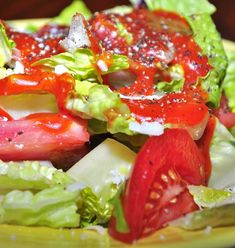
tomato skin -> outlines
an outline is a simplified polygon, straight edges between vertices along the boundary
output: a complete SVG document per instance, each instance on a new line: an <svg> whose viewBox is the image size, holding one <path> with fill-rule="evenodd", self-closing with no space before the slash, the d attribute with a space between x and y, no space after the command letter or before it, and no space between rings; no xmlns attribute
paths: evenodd
<svg viewBox="0 0 235 248"><path fill-rule="evenodd" d="M197 207L187 189L187 185L205 185L206 180L204 170L205 162L203 157L197 146L188 133L182 129L167 129L162 136L150 137L138 154L131 176L127 184L124 192L122 196L122 200L124 213L129 229L129 233L123 234L115 230L115 220L110 221L109 232L112 237L116 238L122 241L130 243L140 238L148 235L160 228L168 222L182 215L197 209Z"/></svg>
<svg viewBox="0 0 235 248"><path fill-rule="evenodd" d="M38 160L50 160L55 154L60 152L69 151L80 148L89 140L89 135L86 126L86 121L82 120L79 118L73 119L64 115L49 113L47 114L34 114L18 120L0 121L0 159L5 161Z"/></svg>
<svg viewBox="0 0 235 248"><path fill-rule="evenodd" d="M211 141L213 137L216 124L216 119L214 116L210 116L207 126L203 135L197 142L196 140L197 145L204 157L205 161L205 173L206 181L207 183L211 174L211 164L210 153L209 153Z"/></svg>

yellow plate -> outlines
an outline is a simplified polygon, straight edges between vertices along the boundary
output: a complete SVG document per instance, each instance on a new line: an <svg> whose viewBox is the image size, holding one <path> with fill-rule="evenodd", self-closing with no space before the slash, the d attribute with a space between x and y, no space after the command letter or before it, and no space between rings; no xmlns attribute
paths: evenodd
<svg viewBox="0 0 235 248"><path fill-rule="evenodd" d="M102 234L97 233L96 231L76 229L63 229L57 230L44 227L24 227L20 226L0 225L0 247L17 248L24 248L28 247L33 248L79 248L77 247L88 248L90 247L94 248L98 247L103 248L109 247L114 248L123 247L130 247L130 246L123 244L112 239L107 235L106 231ZM177 228L169 227L156 232L154 235L139 241L131 247L153 248L199 248L210 248L231 247L235 246L235 226L231 227L215 228L208 234L207 230L197 231L185 231ZM28 20L10 21L10 23L21 28L23 28L30 24L41 26L50 19L41 19L39 20ZM235 43L228 41L224 41L225 48L229 50L235 50Z"/></svg>

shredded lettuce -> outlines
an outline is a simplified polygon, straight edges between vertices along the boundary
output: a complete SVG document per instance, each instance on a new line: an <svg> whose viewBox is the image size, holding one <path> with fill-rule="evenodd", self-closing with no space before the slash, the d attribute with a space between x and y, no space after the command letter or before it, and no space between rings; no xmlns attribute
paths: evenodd
<svg viewBox="0 0 235 248"><path fill-rule="evenodd" d="M235 51L226 51L229 60L229 64L226 73L226 75L223 82L222 87L226 96L228 100L228 105L233 113L235 113Z"/></svg>
<svg viewBox="0 0 235 248"><path fill-rule="evenodd" d="M3 24L0 23L0 68L4 66L6 64L10 62L12 58L12 49L14 48L15 44L13 40L11 40L8 38L4 27Z"/></svg>
<svg viewBox="0 0 235 248"><path fill-rule="evenodd" d="M23 190L27 189L36 190L40 190L45 188L52 187L58 185L63 185L65 186L73 182L74 180L61 170L57 170L56 168L41 165L39 161L26 161L22 163L14 162L6 162L0 161L0 184L1 192L5 192L16 189Z"/></svg>
<svg viewBox="0 0 235 248"><path fill-rule="evenodd" d="M35 194L29 191L23 191L15 190L1 197L0 206L0 223L19 225L32 226L47 226L55 228L66 227L78 227L80 218L77 213L77 209L76 200L78 196L78 192L71 192L66 190L62 187L54 187L49 189L45 189Z"/></svg>
<svg viewBox="0 0 235 248"><path fill-rule="evenodd" d="M91 11L90 11L82 0L73 0L71 4L62 10L60 14L57 17L53 18L51 22L56 23L62 25L70 25L72 17L76 12L80 13L87 19L89 19L90 18L92 14Z"/></svg>

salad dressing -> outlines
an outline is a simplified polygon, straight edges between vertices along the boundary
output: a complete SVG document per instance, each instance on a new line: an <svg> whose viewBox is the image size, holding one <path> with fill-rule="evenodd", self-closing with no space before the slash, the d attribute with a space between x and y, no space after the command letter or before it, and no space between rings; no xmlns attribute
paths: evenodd
<svg viewBox="0 0 235 248"><path fill-rule="evenodd" d="M205 77L212 67L209 64L207 56L203 55L200 48L193 39L190 27L184 18L172 12L160 11L151 12L145 9L137 9L130 13L125 15L99 13L93 17L90 22L92 31L94 35L101 43L106 50L119 54L127 55L132 60L130 69L137 77L133 85L119 90L123 94L128 94L151 95L155 92L156 76L158 73L164 78L157 78L157 81L161 80L168 81L172 79L169 75L164 75L163 71L172 66L179 65L183 67L185 79L185 88L197 82L197 79Z"/></svg>

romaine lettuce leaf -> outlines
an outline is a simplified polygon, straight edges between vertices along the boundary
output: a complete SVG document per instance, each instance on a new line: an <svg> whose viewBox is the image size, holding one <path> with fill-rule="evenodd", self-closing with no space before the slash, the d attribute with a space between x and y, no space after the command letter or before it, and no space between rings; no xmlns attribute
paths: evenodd
<svg viewBox="0 0 235 248"><path fill-rule="evenodd" d="M229 191L225 190L221 190L210 188L204 186L200 186L190 185L188 188L190 193L193 197L196 204L201 208L210 208L218 206L223 205L230 203L235 203L235 194Z"/></svg>
<svg viewBox="0 0 235 248"><path fill-rule="evenodd" d="M226 75L222 84L222 87L226 96L228 100L228 105L233 113L235 113L235 51L226 51L229 60L229 64L226 73Z"/></svg>
<svg viewBox="0 0 235 248"><path fill-rule="evenodd" d="M130 45L132 43L133 39L133 38L132 34L128 32L125 26L120 22L119 22L116 24L118 35L122 37L126 40L127 44Z"/></svg>
<svg viewBox="0 0 235 248"><path fill-rule="evenodd" d="M133 134L129 129L129 123L133 120L131 116L130 111L127 105L123 103L120 98L118 93L111 91L108 86L102 85L95 83L91 83L87 81L80 81L76 80L75 93L75 97L71 98L70 99L67 104L67 109L71 111L75 114L82 116L84 118L94 118L107 123L107 130L112 133L123 132L129 134Z"/></svg>
<svg viewBox="0 0 235 248"><path fill-rule="evenodd" d="M51 70L55 70L56 66L58 66L63 65L71 75L72 75L77 79L81 80L85 79L89 79L90 81L94 81L96 80L97 72L94 66L95 60L95 59L91 50L89 49L78 49L74 54L67 52L52 56L48 58L42 59L34 63L33 66L43 65L44 66L53 69Z"/></svg>
<svg viewBox="0 0 235 248"><path fill-rule="evenodd" d="M182 79L178 80L173 80L170 82L161 82L157 83L157 90L160 92L176 92L182 90L184 84L184 80Z"/></svg>
<svg viewBox="0 0 235 248"><path fill-rule="evenodd" d="M35 194L29 191L23 191L15 190L1 197L0 206L0 223L19 225L32 226L47 226L56 228L65 227L78 227L80 218L77 213L77 209L76 200L78 196L78 192L71 192L64 189L64 187L54 187L49 189L45 189Z"/></svg>
<svg viewBox="0 0 235 248"><path fill-rule="evenodd" d="M10 62L12 58L12 49L14 48L15 44L13 40L11 40L8 38L4 27L3 24L0 23L0 68L4 66L6 64Z"/></svg>
<svg viewBox="0 0 235 248"><path fill-rule="evenodd" d="M73 0L71 4L62 10L60 14L56 17L51 20L51 22L57 23L61 25L70 25L72 17L76 12L80 13L87 19L89 19L90 18L92 14L91 11L90 11L82 0Z"/></svg>
<svg viewBox="0 0 235 248"><path fill-rule="evenodd" d="M35 62L34 66L41 65L55 70L56 66L60 66L63 65L70 74L76 79L75 88L73 93L73 97L70 98L67 103L67 109L80 116L89 119L93 118L107 123L107 128L105 129L113 133L122 132L130 134L132 133L129 129L129 122L132 120L128 106L122 102L118 94L110 90L108 86L97 84L98 80L102 81L97 70L95 65L100 61L99 57L95 57L90 49L79 49L73 54L66 52ZM112 64L108 69L101 72L103 75L128 68L129 66L129 61L127 57L122 55L112 54Z"/></svg>
<svg viewBox="0 0 235 248"><path fill-rule="evenodd" d="M127 147L120 143L112 139L107 139L96 147L66 172L75 180L85 186L91 188L94 193L100 200L103 205L115 195L117 191L120 187L127 179L129 177L130 171L135 160L136 154ZM97 178L97 169L99 171L99 175Z"/></svg>
<svg viewBox="0 0 235 248"><path fill-rule="evenodd" d="M212 14L214 13L216 9L214 5L210 4L207 0L196 0L198 1L192 0L179 0L181 1L175 0L145 0L145 2L147 6L150 10L160 9L169 10L167 11L177 12L183 15L203 14Z"/></svg>
<svg viewBox="0 0 235 248"><path fill-rule="evenodd" d="M21 163L15 162L6 162L0 161L0 192L3 193L16 189L23 190L40 190L45 188L52 187L58 185L66 186L74 182L74 180L61 170L57 170L56 168L52 167L44 166L38 161L26 161Z"/></svg>
<svg viewBox="0 0 235 248"><path fill-rule="evenodd" d="M229 204L227 205L221 206L213 208L210 208L199 211L193 212L188 214L183 217L176 220L170 223L171 226L174 226L182 228L188 230L194 230L203 229L208 227L212 228L213 227L227 226L234 225L235 223L235 204Z"/></svg>
<svg viewBox="0 0 235 248"><path fill-rule="evenodd" d="M205 78L201 82L203 89L209 93L209 97L208 101L212 106L217 107L219 103L221 95L221 91L220 84L224 78L226 70L228 64L226 55L223 46L221 38L209 14L203 14L201 15L197 15L187 16L186 18L189 23L190 24L194 34L194 38L200 47L201 47L203 55L204 54L208 56L210 65L213 67Z"/></svg>
<svg viewBox="0 0 235 248"><path fill-rule="evenodd" d="M229 131L217 120L216 122L216 126L213 137L210 147L210 155L212 166L211 175L209 181L209 187L218 189L222 189L227 188L235 184L235 148L234 143L235 145L235 139Z"/></svg>
<svg viewBox="0 0 235 248"><path fill-rule="evenodd" d="M115 217L116 221L116 230L119 232L123 233L127 233L129 230L128 224L127 224L124 213L123 208L121 201L121 195L123 191L124 187L122 185L114 197L110 200L110 204L112 204L113 208L113 216Z"/></svg>
<svg viewBox="0 0 235 248"><path fill-rule="evenodd" d="M67 70L67 72L74 76L77 79L82 80L97 81L98 73L97 69L96 69L95 65L99 65L100 58L95 56L90 49L82 48L76 50L73 54L68 52L58 54L38 61L33 64L34 66L41 65L55 70L56 66L60 66L63 65ZM128 69L129 67L129 61L127 57L123 55L111 54L110 55L112 58L112 64L106 69L108 70L101 71L102 74L106 74L121 70Z"/></svg>
<svg viewBox="0 0 235 248"><path fill-rule="evenodd" d="M124 5L120 5L122 6L116 6L110 9L105 10L104 12L107 13L122 14L124 15L125 14L131 13L133 10L134 9L130 6Z"/></svg>
<svg viewBox="0 0 235 248"><path fill-rule="evenodd" d="M87 187L81 190L77 201L78 211L78 212L80 216L80 227L84 227L92 225L104 225L107 223L111 216L112 212L112 208L108 201L104 204L93 192L89 187Z"/></svg>

